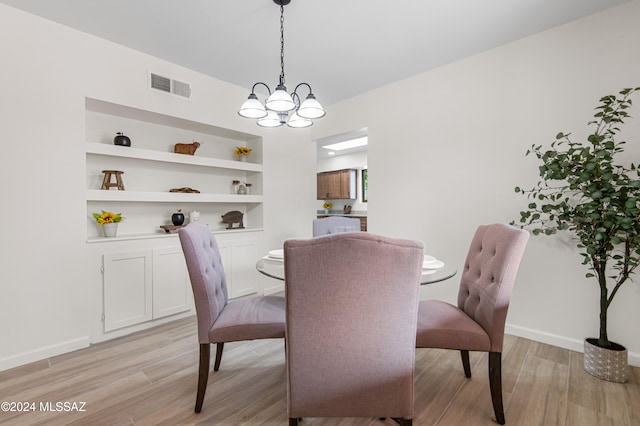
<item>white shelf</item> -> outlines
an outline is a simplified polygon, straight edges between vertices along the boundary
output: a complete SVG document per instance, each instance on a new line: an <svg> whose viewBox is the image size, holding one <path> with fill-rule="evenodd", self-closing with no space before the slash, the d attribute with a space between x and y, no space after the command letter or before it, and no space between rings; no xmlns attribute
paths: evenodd
<svg viewBox="0 0 640 426"><path fill-rule="evenodd" d="M176 164L183 164L199 166L256 172L262 172L262 165L254 163L226 160L207 157L201 157L175 153L149 150L99 143L86 142L86 154L92 154L145 160L171 163Z"/></svg>
<svg viewBox="0 0 640 426"><path fill-rule="evenodd" d="M263 195L212 194L198 193L147 192L136 191L102 190L87 190L86 197L87 201L107 201L130 202L167 202L210 203L241 203L245 204L254 203L263 203Z"/></svg>
<svg viewBox="0 0 640 426"><path fill-rule="evenodd" d="M111 238L101 237L103 236L87 238L86 243L105 243L121 241L127 241L149 239L156 239L177 238L179 233L170 233L158 232L151 234L126 234ZM234 234L247 233L259 231L263 231L263 228L244 228L242 229L224 229L212 230L213 235Z"/></svg>

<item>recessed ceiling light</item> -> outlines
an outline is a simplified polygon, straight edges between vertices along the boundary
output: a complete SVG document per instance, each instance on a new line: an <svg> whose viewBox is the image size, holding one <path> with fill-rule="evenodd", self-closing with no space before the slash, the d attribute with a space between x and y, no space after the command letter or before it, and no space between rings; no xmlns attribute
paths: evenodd
<svg viewBox="0 0 640 426"><path fill-rule="evenodd" d="M335 155L335 152L334 151L330 151L329 150L328 155L333 156L331 155Z"/></svg>
<svg viewBox="0 0 640 426"><path fill-rule="evenodd" d="M354 139L333 144L327 145L322 146L323 148L335 150L341 150L358 147L368 145L368 139L366 136L360 138Z"/></svg>

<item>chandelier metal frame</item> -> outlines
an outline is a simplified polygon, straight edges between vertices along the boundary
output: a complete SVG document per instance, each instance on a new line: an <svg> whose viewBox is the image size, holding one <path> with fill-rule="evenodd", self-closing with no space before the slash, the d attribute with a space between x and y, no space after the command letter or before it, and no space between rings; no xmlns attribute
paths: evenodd
<svg viewBox="0 0 640 426"><path fill-rule="evenodd" d="M298 128L308 127L313 124L313 120L324 117L326 113L321 105L317 100L310 85L304 82L298 84L290 96L285 85L284 46L284 6L289 4L291 0L273 0L274 3L280 6L280 72L278 84L273 92L266 83L260 81L254 84L250 94L238 112L241 117L252 119L256 119L259 126L266 127L279 127L285 124L291 127ZM256 86L264 86L269 94L264 106L259 100L255 92ZM297 90L305 85L309 92L303 103ZM293 114L289 115L292 110Z"/></svg>

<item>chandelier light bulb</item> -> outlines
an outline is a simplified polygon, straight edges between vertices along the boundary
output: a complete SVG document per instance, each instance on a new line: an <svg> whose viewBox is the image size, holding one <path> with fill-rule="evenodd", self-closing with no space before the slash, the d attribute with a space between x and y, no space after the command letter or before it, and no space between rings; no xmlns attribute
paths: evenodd
<svg viewBox="0 0 640 426"><path fill-rule="evenodd" d="M270 95L265 104L266 108L278 112L287 112L292 110L295 108L295 104L292 98L287 92L285 85L278 85L275 91Z"/></svg>
<svg viewBox="0 0 640 426"><path fill-rule="evenodd" d="M303 128L311 126L313 123L313 121L309 119L301 117L297 112L294 112L292 116L290 117L288 123L286 124L290 127L297 128Z"/></svg>
<svg viewBox="0 0 640 426"><path fill-rule="evenodd" d="M301 117L309 119L315 119L323 117L326 113L320 103L316 99L314 95L310 93L302 104L297 111L298 115Z"/></svg>
<svg viewBox="0 0 640 426"><path fill-rule="evenodd" d="M262 127L268 128L279 127L284 124L280 118L278 113L276 111L268 110L267 114L264 118L258 119L257 124Z"/></svg>
<svg viewBox="0 0 640 426"><path fill-rule="evenodd" d="M262 118L267 116L267 112L264 107L259 101L257 97L254 93L251 93L248 98L243 104L238 112L239 115L246 118L257 119Z"/></svg>

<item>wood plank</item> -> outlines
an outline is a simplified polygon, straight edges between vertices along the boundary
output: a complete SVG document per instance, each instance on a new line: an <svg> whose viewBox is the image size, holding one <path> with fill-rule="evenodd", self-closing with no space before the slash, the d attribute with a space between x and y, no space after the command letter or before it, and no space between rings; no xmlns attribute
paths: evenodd
<svg viewBox="0 0 640 426"><path fill-rule="evenodd" d="M211 372L202 413L194 413L197 378L198 347L195 318L191 317L60 356L0 372L0 401L68 402L86 402L86 412L0 412L0 424L15 425L182 425L205 424L236 425L288 425L286 402L286 373L283 339L228 343L219 372ZM640 368L631 368L629 383L622 384L606 382L593 377L584 371L582 354L513 336L505 336L503 367L505 415L508 425L570 426L597 425L634 426L640 424ZM435 349L416 349L414 424L422 426L495 425L489 391L486 354L471 352L472 379L464 376L458 351ZM305 426L344 425L395 425L391 420L340 418L304 418Z"/></svg>

